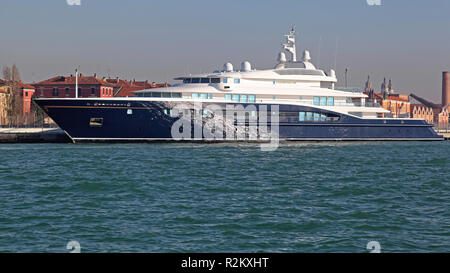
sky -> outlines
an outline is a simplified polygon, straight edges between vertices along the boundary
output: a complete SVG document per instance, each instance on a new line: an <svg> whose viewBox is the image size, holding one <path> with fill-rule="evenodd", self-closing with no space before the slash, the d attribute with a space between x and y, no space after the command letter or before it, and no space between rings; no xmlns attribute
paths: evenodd
<svg viewBox="0 0 450 273"><path fill-rule="evenodd" d="M257 69L273 68L285 34L295 24L297 32L297 55L301 56L303 50L308 49L311 53L312 61L317 67L327 71L333 67L337 72L338 86L344 86L344 70L348 68L348 86L362 88L369 74L376 91L379 91L383 78L392 79L396 92L408 94L413 93L438 103L441 99L442 71L450 71L450 0L368 0L374 2L380 1L382 5L368 5L367 0L287 0L283 1L249 0L206 1L194 0L0 0L0 66L16 64L24 81L30 83L44 80L57 75L71 75L78 66L83 74L131 79L173 83L176 76L208 72L221 68L225 62L231 62L235 68L240 68L240 62L247 60ZM68 5L78 1L82 5Z"/></svg>

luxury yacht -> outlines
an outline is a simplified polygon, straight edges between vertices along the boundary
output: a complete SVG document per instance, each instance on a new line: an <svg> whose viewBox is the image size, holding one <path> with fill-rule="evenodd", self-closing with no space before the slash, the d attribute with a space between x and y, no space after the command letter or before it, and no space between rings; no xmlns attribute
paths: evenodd
<svg viewBox="0 0 450 273"><path fill-rule="evenodd" d="M136 91L132 97L97 98L36 98L35 102L60 126L74 142L97 141L207 140L261 140L271 138L287 140L443 140L433 129L432 125L421 119L402 118L385 118L389 111L383 108L375 101L369 101L368 96L361 92L351 92L335 88L337 81L335 70L324 71L316 68L311 61L310 53L305 49L300 60L296 58L295 32L293 28L286 36L274 68L258 70L253 68L248 61L242 62L240 69L235 69L231 63L226 63L222 69L210 73L177 77L178 84L167 87Z"/></svg>

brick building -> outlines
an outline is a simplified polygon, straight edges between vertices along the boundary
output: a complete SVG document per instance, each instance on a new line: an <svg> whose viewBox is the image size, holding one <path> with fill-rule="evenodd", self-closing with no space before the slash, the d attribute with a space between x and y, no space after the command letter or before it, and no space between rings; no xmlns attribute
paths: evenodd
<svg viewBox="0 0 450 273"><path fill-rule="evenodd" d="M18 84L21 94L21 96L23 100L23 114L29 114L31 109L31 100L35 92L35 87L31 85L23 83L24 82L19 82Z"/></svg>
<svg viewBox="0 0 450 273"><path fill-rule="evenodd" d="M55 98L53 97L66 98L75 98L75 91L76 77L72 75L69 76L58 76L33 84L36 89L36 97ZM113 97L114 93L114 85L96 77L96 75L92 76L85 76L80 74L78 78L78 97Z"/></svg>
<svg viewBox="0 0 450 273"><path fill-rule="evenodd" d="M119 97L130 97L134 96L134 95L133 91L137 91L142 90L154 88L165 87L171 86L170 85L166 83L162 84L151 83L147 81L135 81L137 80L130 81L124 80L117 78L115 79L106 79L107 82L112 84L116 86L115 87L114 96Z"/></svg>
<svg viewBox="0 0 450 273"><path fill-rule="evenodd" d="M7 82L1 79L0 80L0 126L2 125L6 125L8 122L7 111L7 107L8 97L11 91L11 86L7 84Z"/></svg>

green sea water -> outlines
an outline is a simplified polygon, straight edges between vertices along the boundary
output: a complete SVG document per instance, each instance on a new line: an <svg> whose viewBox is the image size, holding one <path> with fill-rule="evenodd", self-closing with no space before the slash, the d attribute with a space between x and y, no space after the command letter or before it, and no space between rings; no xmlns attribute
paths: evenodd
<svg viewBox="0 0 450 273"><path fill-rule="evenodd" d="M80 243L81 252L369 252L366 247L369 241L378 241L382 252L450 252L450 142L358 142L284 143L274 152L263 152L258 144L231 143L223 144L185 144L177 143L155 144L28 144L0 145L0 252L70 252L65 248L68 242L74 240Z"/></svg>

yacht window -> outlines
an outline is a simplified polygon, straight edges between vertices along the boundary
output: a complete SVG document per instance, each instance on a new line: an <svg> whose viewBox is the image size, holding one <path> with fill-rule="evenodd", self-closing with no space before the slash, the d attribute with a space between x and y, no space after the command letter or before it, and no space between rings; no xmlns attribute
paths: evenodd
<svg viewBox="0 0 450 273"><path fill-rule="evenodd" d="M200 82L200 78L192 78L192 83L199 83Z"/></svg>
<svg viewBox="0 0 450 273"><path fill-rule="evenodd" d="M102 127L103 123L103 118L91 118L90 121L89 125L91 126L89 127Z"/></svg>
<svg viewBox="0 0 450 273"><path fill-rule="evenodd" d="M196 99L200 96L199 95L198 93L192 93L192 98Z"/></svg>
<svg viewBox="0 0 450 273"><path fill-rule="evenodd" d="M240 102L247 102L247 100L248 96L246 95L241 95L240 98Z"/></svg>
<svg viewBox="0 0 450 273"><path fill-rule="evenodd" d="M220 83L220 78L211 78L211 83Z"/></svg>
<svg viewBox="0 0 450 273"><path fill-rule="evenodd" d="M163 92L162 95L162 97L166 98L170 98L171 96L172 95L168 92Z"/></svg>
<svg viewBox="0 0 450 273"><path fill-rule="evenodd" d="M326 106L327 104L327 97L320 97L320 105L322 106Z"/></svg>
<svg viewBox="0 0 450 273"><path fill-rule="evenodd" d="M320 102L320 98L318 97L314 97L313 100L313 104L319 106Z"/></svg>
<svg viewBox="0 0 450 273"><path fill-rule="evenodd" d="M238 95L233 95L233 101L238 102L239 102L240 96Z"/></svg>
<svg viewBox="0 0 450 273"><path fill-rule="evenodd" d="M313 114L314 118L314 121L319 121L319 115L320 117L319 113L315 113Z"/></svg>
<svg viewBox="0 0 450 273"><path fill-rule="evenodd" d="M321 114L320 116L320 120L322 121L326 121L327 116L325 114Z"/></svg>
<svg viewBox="0 0 450 273"><path fill-rule="evenodd" d="M209 83L210 81L210 79L208 78L201 78L201 83Z"/></svg>
<svg viewBox="0 0 450 273"><path fill-rule="evenodd" d="M310 112L306 112L306 115L307 121L312 121L313 115L312 114L314 113Z"/></svg>
<svg viewBox="0 0 450 273"><path fill-rule="evenodd" d="M209 99L213 99L213 94L209 94Z"/></svg>
<svg viewBox="0 0 450 273"><path fill-rule="evenodd" d="M231 100L232 99L232 95L230 94L226 94L225 97L226 100Z"/></svg>
<svg viewBox="0 0 450 273"><path fill-rule="evenodd" d="M172 98L181 98L181 93L172 93Z"/></svg>
<svg viewBox="0 0 450 273"><path fill-rule="evenodd" d="M305 112L299 112L299 121L305 121Z"/></svg>
<svg viewBox="0 0 450 273"><path fill-rule="evenodd" d="M161 92L152 92L152 97L161 97Z"/></svg>
<svg viewBox="0 0 450 273"><path fill-rule="evenodd" d="M206 93L201 93L200 95L201 99L208 99L208 94Z"/></svg>
<svg viewBox="0 0 450 273"><path fill-rule="evenodd" d="M255 102L256 100L256 96L254 95L249 95L248 100L250 102Z"/></svg>
<svg viewBox="0 0 450 273"><path fill-rule="evenodd" d="M235 78L234 81L235 84L239 84L240 83L240 79L239 78Z"/></svg>
<svg viewBox="0 0 450 273"><path fill-rule="evenodd" d="M222 81L223 83L227 83L227 81L228 83L227 78L223 78Z"/></svg>
<svg viewBox="0 0 450 273"><path fill-rule="evenodd" d="M187 84L191 83L191 79L189 77L188 79L184 79L183 82L183 83Z"/></svg>
<svg viewBox="0 0 450 273"><path fill-rule="evenodd" d="M328 97L328 106L334 106L334 97Z"/></svg>

